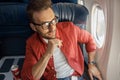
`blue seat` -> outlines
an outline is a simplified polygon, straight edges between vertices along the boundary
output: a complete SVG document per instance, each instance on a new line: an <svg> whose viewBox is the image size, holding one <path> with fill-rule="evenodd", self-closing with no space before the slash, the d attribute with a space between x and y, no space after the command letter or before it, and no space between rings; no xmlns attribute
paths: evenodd
<svg viewBox="0 0 120 80"><path fill-rule="evenodd" d="M79 26L80 26L80 27L85 29L86 22L87 18L87 16L89 13L86 7L82 5L73 3L55 3L57 4L53 4L53 6L52 6L54 11L57 17L58 15L60 23L62 21L71 21L75 24ZM84 28L83 26L84 24Z"/></svg>
<svg viewBox="0 0 120 80"><path fill-rule="evenodd" d="M73 3L77 3L78 0L51 0L53 4L54 3L64 2ZM0 0L0 2L18 2L23 3L27 3L31 0Z"/></svg>
<svg viewBox="0 0 120 80"><path fill-rule="evenodd" d="M68 2L66 3L77 3L78 0L51 0L53 4L61 2L64 3ZM21 0L22 2L27 3L30 1L28 0Z"/></svg>
<svg viewBox="0 0 120 80"><path fill-rule="evenodd" d="M62 3L64 2L67 3L65 2L70 3L77 3L78 0L50 0L54 3L57 3L62 2Z"/></svg>
<svg viewBox="0 0 120 80"><path fill-rule="evenodd" d="M6 3L0 3L0 73L1 75L0 79L3 78L5 78L1 80L12 80L12 74L10 73L10 69L13 64L15 64L19 65L20 70L22 67L23 62L24 58L25 52L26 39L32 34L32 30L30 29L26 14L26 8L27 4L21 3L10 3L4 2Z"/></svg>
<svg viewBox="0 0 120 80"><path fill-rule="evenodd" d="M0 3L0 47L1 57L4 56L13 56L24 55L25 49L25 41L27 37L31 34L31 28L30 30L26 14L26 6L28 5L21 3Z"/></svg>

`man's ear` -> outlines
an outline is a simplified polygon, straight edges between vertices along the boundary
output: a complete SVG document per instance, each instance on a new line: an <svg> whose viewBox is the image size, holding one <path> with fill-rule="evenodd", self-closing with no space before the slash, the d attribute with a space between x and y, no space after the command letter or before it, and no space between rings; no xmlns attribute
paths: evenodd
<svg viewBox="0 0 120 80"><path fill-rule="evenodd" d="M36 27L31 23L30 22L30 26L32 30L36 32Z"/></svg>

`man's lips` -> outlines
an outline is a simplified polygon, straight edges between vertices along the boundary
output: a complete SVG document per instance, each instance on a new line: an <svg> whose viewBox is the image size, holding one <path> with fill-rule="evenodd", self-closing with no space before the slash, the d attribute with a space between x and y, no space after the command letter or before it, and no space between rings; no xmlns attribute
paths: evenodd
<svg viewBox="0 0 120 80"><path fill-rule="evenodd" d="M55 35L55 31L51 32L49 32L48 35Z"/></svg>

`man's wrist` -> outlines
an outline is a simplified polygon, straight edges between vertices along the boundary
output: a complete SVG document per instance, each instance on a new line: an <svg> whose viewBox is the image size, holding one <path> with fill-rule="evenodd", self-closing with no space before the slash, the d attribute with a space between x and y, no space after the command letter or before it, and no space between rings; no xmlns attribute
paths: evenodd
<svg viewBox="0 0 120 80"><path fill-rule="evenodd" d="M94 61L88 61L88 64L95 65L96 65L96 62Z"/></svg>

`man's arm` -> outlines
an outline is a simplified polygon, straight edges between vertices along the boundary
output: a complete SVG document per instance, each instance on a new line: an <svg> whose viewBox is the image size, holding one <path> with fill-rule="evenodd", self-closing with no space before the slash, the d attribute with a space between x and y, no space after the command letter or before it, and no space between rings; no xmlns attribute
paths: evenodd
<svg viewBox="0 0 120 80"><path fill-rule="evenodd" d="M46 52L38 62L33 66L32 70L32 74L35 80L37 80L41 78L44 72L49 60L52 55L48 52Z"/></svg>
<svg viewBox="0 0 120 80"><path fill-rule="evenodd" d="M95 58L96 49L96 45L93 38L89 32L83 29L78 29L80 28L76 27L77 38L78 42L85 44L86 48L86 50L88 53L88 62L89 62L88 66L88 70L91 80L93 80L93 76L97 77L99 80L102 80L100 73L100 72L94 63L95 61L94 57Z"/></svg>
<svg viewBox="0 0 120 80"><path fill-rule="evenodd" d="M44 72L49 60L53 54L54 50L55 47L60 46L58 47L62 46L62 41L58 39L50 39L52 40L48 40L48 44L47 49L45 53L42 57L43 58L39 58L41 59L33 66L32 70L32 74L35 80L36 80L40 79Z"/></svg>
<svg viewBox="0 0 120 80"><path fill-rule="evenodd" d="M100 72L96 66L95 59L94 60L95 55L95 51L91 52L89 52L88 55L88 72L90 76L91 80L93 80L93 76L99 79L99 80L103 80L102 79Z"/></svg>

